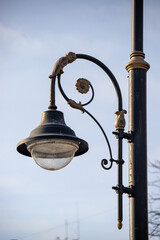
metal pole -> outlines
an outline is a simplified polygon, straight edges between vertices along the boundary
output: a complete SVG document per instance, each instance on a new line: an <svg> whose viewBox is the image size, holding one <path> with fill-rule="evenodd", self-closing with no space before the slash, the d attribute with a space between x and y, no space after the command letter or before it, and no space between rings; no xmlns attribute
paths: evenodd
<svg viewBox="0 0 160 240"><path fill-rule="evenodd" d="M119 191L118 194L118 225L117 225L119 230L120 229L122 228L123 214L123 193ZM123 183L123 177L122 164L118 164L118 170L117 168L118 172L117 170L118 176L118 186L120 189ZM122 143L122 138L118 138L118 160L120 161L124 160L122 158L123 153L122 155L122 147L123 141ZM123 130L119 130L119 132L123 132Z"/></svg>
<svg viewBox="0 0 160 240"><path fill-rule="evenodd" d="M130 56L131 61L125 66L129 73L129 130L134 132L134 141L129 144L129 152L130 157L129 168L129 175L130 185L133 186L134 191L134 195L130 197L129 201L130 228L130 240L148 240L148 211L147 176L147 132L146 109L146 73L149 68L150 67L148 63L144 61L145 56L143 52L143 0L133 0L132 19L132 52Z"/></svg>

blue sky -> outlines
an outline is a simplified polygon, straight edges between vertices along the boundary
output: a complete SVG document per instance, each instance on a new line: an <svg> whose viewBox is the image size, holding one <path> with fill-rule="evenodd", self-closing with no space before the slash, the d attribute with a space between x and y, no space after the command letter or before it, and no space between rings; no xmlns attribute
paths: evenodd
<svg viewBox="0 0 160 240"><path fill-rule="evenodd" d="M0 238L4 240L15 239L54 240L58 235L61 240L65 238L65 221L68 221L69 240L71 240L77 236L77 214L80 222L80 239L113 239L127 240L129 235L128 198L124 195L124 219L122 231L117 230L117 196L110 187L117 184L117 170L115 165L110 171L104 171L100 164L101 159L108 157L108 150L101 132L88 116L70 108L56 89L56 96L58 109L64 112L66 123L73 128L78 137L85 139L89 143L90 149L84 156L75 158L66 168L56 172L46 171L37 166L31 158L24 157L16 152L17 142L29 136L30 132L39 124L42 112L48 109L49 101L49 91L50 83L48 77L57 59L70 51L92 55L106 64L113 72L119 82L123 96L124 108L128 111L128 74L125 68L131 52L131 1L124 0L76 1L53 0L49 1L0 0L0 82L1 86L0 103L1 116L0 120L1 144L0 191L0 210L1 214L0 225ZM87 108L100 122L104 128L110 140L114 157L116 158L117 149L116 140L112 134L114 128L115 112L117 108L117 101L115 91L108 77L99 69L91 63L84 61L79 60L66 67L62 79L64 89L69 97L82 102L89 98L89 96L80 96L75 89L75 81L80 77L84 77L91 81L95 89L95 100ZM154 161L158 159L160 154L159 145L159 105L160 97L159 93L160 85L159 61L160 19L159 11L160 7L160 2L156 0L151 1L146 0L144 6L144 51L146 55L146 60L152 66L148 72L148 159ZM128 144L124 142L124 184L128 186ZM128 115L125 119L128 123Z"/></svg>

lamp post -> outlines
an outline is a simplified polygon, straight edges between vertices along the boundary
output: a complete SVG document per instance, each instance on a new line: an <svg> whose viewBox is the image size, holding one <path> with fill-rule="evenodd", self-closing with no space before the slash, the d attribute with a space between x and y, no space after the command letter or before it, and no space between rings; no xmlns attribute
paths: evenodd
<svg viewBox="0 0 160 240"><path fill-rule="evenodd" d="M82 139L78 138L73 130L66 125L64 120L63 113L57 110L55 99L55 89L56 79L61 93L64 98L72 108L78 109L86 113L96 122L103 134L109 149L109 161L105 158L101 162L102 167L106 170L110 169L115 162L118 170L117 186L111 187L116 191L118 198L118 228L122 229L123 213L123 194L128 193L130 205L130 240L148 240L148 223L147 190L147 158L146 113L146 73L149 68L149 64L144 61L143 44L143 0L133 0L133 12L132 19L133 23L132 40L132 46L131 61L125 66L129 73L129 131L125 133L125 120L124 116L127 112L123 109L122 94L118 82L113 74L107 66L97 59L91 56L83 54L76 54L71 52L60 58L56 63L49 78L51 79L50 104L47 111L43 113L40 125L33 130L29 137L18 143L17 148L18 152L26 156L32 156L37 164L43 168L50 170L58 170L70 163L74 156L78 156L88 151L88 143ZM113 132L117 139L118 147L116 160L113 158L110 144L106 134L102 127L92 114L87 111L84 107L90 103L94 98L94 89L91 83L87 79L81 78L76 81L76 88L80 93L84 94L91 90L92 94L91 99L86 103L76 102L68 97L63 90L61 83L61 77L64 67L79 59L87 60L99 66L109 77L115 89L117 96L117 107L115 125L116 131ZM129 167L129 186L125 187L122 180L123 174L123 139L127 139L129 143L129 154L130 158Z"/></svg>
<svg viewBox="0 0 160 240"><path fill-rule="evenodd" d="M129 165L129 178L130 184L134 186L134 197L130 197L129 203L130 209L130 239L148 239L148 212L147 179L147 136L146 105L146 73L149 68L150 67L148 63L143 60L145 56L143 52L143 0L133 0L132 13L132 52L130 56L132 60L125 66L129 73L129 130L134 132L134 142L130 143L129 150L130 154Z"/></svg>

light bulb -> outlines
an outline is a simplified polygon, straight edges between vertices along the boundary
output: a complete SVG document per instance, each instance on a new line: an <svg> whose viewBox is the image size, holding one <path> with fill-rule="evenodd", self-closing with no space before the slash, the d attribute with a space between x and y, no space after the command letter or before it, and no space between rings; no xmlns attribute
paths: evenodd
<svg viewBox="0 0 160 240"><path fill-rule="evenodd" d="M43 168L49 170L56 170L60 169L64 167L70 163L79 147L78 143L70 140L52 139L48 139L44 140L40 140L33 143L33 142L28 143L27 148L33 158L38 165Z"/></svg>

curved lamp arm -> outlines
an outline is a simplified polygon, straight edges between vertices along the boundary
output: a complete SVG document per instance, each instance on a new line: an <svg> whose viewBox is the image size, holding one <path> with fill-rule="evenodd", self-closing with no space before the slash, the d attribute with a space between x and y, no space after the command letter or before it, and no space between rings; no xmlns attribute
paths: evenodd
<svg viewBox="0 0 160 240"><path fill-rule="evenodd" d="M110 166L108 167L104 166L108 164L108 160L104 159L101 162L102 167L107 170L111 168L114 161L115 162L116 162L118 166L118 182L117 186L112 188L117 191L118 197L118 228L121 229L122 227L123 212L122 211L122 194L125 193L131 193L131 189L127 188L124 187L122 183L122 166L124 162L122 158L122 141L126 133L124 133L125 122L124 115L126 112L122 107L122 96L120 88L118 83L115 77L108 67L102 63L102 62L95 58L91 56L83 54L77 54L70 52L63 57L58 60L55 65L49 78L51 78L51 97L49 109L56 109L55 102L55 80L57 76L58 78L58 86L63 97L64 97L71 107L81 110L82 112L86 112L97 124L100 128L106 140L109 149L110 157ZM90 82L89 81L84 79L86 85L86 81L87 81L88 87L88 90L90 85L92 92L92 96L90 101L85 104L81 104L81 102L77 103L74 101L68 98L64 92L60 81L61 74L63 73L63 69L67 64L71 63L77 59L79 58L80 59L84 59L92 62L99 66L104 72L108 75L112 82L116 91L118 102L118 110L116 113L117 117L115 123L115 125L117 132L114 132L118 140L118 156L116 161L112 157L112 153L109 141L102 127L96 119L85 109L82 107L88 104L93 100L94 96L94 90Z"/></svg>
<svg viewBox="0 0 160 240"><path fill-rule="evenodd" d="M120 88L118 83L115 77L108 67L100 61L97 59L91 56L83 54L76 54L76 57L80 59L83 59L88 60L94 63L104 70L107 75L108 75L112 82L116 91L118 100L118 111L121 111L122 109L122 96Z"/></svg>
<svg viewBox="0 0 160 240"><path fill-rule="evenodd" d="M111 80L113 84L117 94L118 104L118 110L116 113L122 112L122 96L120 88L118 83L115 77L108 67L100 61L97 59L91 56L83 54L76 54L72 52L69 52L69 53L59 59L56 63L49 78L51 78L51 104L49 108L54 109L56 109L55 102L55 79L57 75L58 77L58 86L62 95L69 104L72 107L81 110L82 112L86 112L97 124L101 130L106 140L109 149L110 157L109 162L110 160L110 166L106 167L107 163L108 165L108 160L104 159L101 162L102 167L107 170L111 168L114 160L112 156L112 153L110 144L108 139L102 127L98 121L85 109L82 107L88 104L93 100L94 96L94 90L92 86L88 80L88 84L90 85L92 92L92 96L91 100L87 103L85 104L77 103L67 97L61 85L60 77L63 72L63 68L70 63L71 63L77 59L84 59L92 62L99 66L102 70L104 70ZM124 116L123 112L121 116ZM118 125L117 130L119 127ZM121 158L120 161L122 160Z"/></svg>
<svg viewBox="0 0 160 240"><path fill-rule="evenodd" d="M107 75L108 75L112 82L116 91L118 100L118 111L121 111L122 109L122 96L120 88L118 83L115 77L108 67L100 61L97 59L91 56L83 54L76 54L72 52L70 52L63 57L58 60L54 66L51 75L50 74L49 78L53 79L57 76L63 73L63 68L70 63L71 63L77 59L84 59L90 61L94 63L104 70Z"/></svg>

